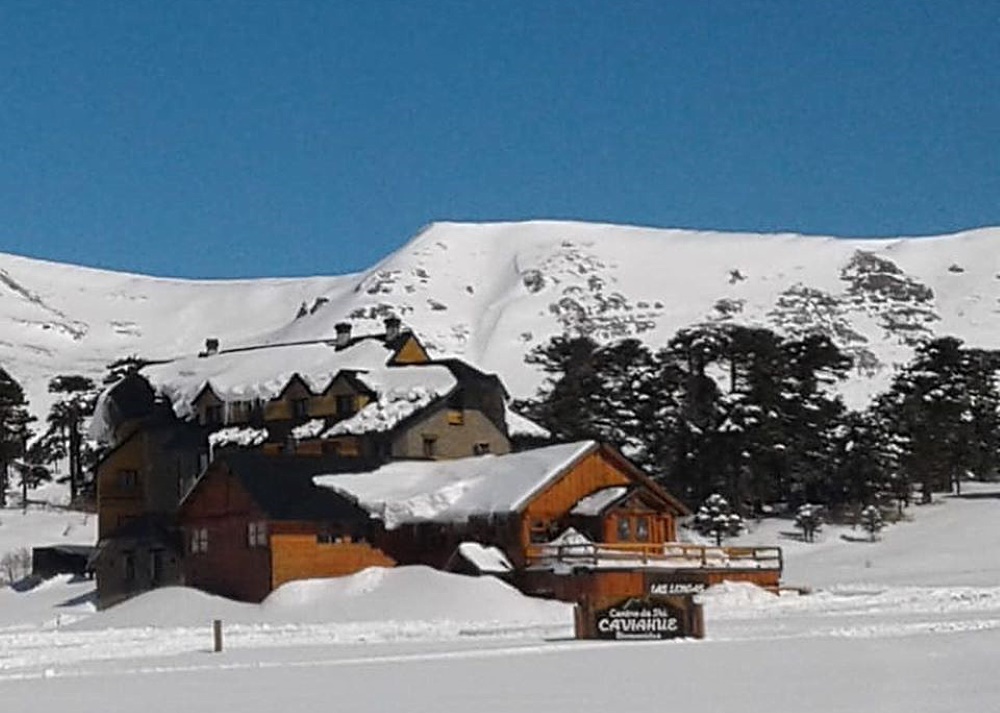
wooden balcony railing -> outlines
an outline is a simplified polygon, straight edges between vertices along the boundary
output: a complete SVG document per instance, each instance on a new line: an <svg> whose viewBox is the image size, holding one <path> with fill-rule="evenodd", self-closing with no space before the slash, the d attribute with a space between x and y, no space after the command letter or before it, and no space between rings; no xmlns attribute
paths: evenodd
<svg viewBox="0 0 1000 713"><path fill-rule="evenodd" d="M559 564L585 566L624 566L630 563L668 568L775 569L780 571L784 568L781 547L740 547L708 546L680 543L581 543L577 544L537 544L528 546L526 556L530 565Z"/></svg>

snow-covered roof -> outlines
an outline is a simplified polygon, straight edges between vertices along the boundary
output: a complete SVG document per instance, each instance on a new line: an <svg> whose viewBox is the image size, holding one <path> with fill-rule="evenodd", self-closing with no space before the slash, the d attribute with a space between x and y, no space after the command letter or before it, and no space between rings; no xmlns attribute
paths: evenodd
<svg viewBox="0 0 1000 713"><path fill-rule="evenodd" d="M267 428L242 427L235 426L222 428L208 435L209 446L218 447L233 445L247 447L257 446L267 440L268 432Z"/></svg>
<svg viewBox="0 0 1000 713"><path fill-rule="evenodd" d="M538 493L559 477L570 466L597 446L594 441L583 441L504 455L488 455L445 461L401 461L388 464L368 473L324 475L313 478L317 485L330 488L353 499L392 529L404 524L423 522L463 522L474 516L485 516L519 511Z"/></svg>
<svg viewBox="0 0 1000 713"><path fill-rule="evenodd" d="M597 491L580 499L570 511L570 515L587 516L594 516L598 515L609 505L617 500L625 494L628 489L626 486L612 486Z"/></svg>
<svg viewBox="0 0 1000 713"><path fill-rule="evenodd" d="M458 552L463 558L476 567L479 572L486 574L499 574L510 573L514 567L504 553L496 547L483 545L477 542L461 542L458 548Z"/></svg>
<svg viewBox="0 0 1000 713"><path fill-rule="evenodd" d="M515 412L508 407L505 411L505 416L506 424L509 436L514 437L529 437L543 439L551 438L551 432L547 429L522 415Z"/></svg>
<svg viewBox="0 0 1000 713"><path fill-rule="evenodd" d="M379 397L353 417L337 425L338 431L329 435L387 430L419 408L448 393L456 386L457 380L447 367L438 365L387 366L387 362L395 353L379 339L360 339L345 349L337 350L327 343L280 345L220 353L205 357L189 357L147 367L142 372L156 391L166 396L179 418L191 416L194 401L206 387L225 402L267 400L277 397L295 375L299 376L314 394L322 392L341 371L349 371ZM299 437L317 435L321 429L315 428L316 433L303 432Z"/></svg>
<svg viewBox="0 0 1000 713"><path fill-rule="evenodd" d="M388 431L414 413L424 408L436 399L449 393L457 384L457 380L447 367L435 365L389 367L358 375L359 379L379 396L349 418L339 422L323 434L323 437Z"/></svg>
<svg viewBox="0 0 1000 713"><path fill-rule="evenodd" d="M278 345L215 354L205 357L191 356L144 368L142 372L156 391L167 396L179 418L190 415L193 402L205 387L209 385L215 394L224 401L255 400L268 400L278 396L294 375L300 376L313 392L318 393L325 389L338 372L345 370L390 370L385 364L394 354L380 339L362 339L345 349L337 350L329 343ZM381 378L372 374L371 379L377 382Z"/></svg>

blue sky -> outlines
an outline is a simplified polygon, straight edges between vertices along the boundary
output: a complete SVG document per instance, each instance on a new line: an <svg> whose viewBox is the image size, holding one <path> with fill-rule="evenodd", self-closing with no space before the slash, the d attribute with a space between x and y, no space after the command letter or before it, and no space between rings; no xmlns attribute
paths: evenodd
<svg viewBox="0 0 1000 713"><path fill-rule="evenodd" d="M0 251L155 274L193 277L326 274L362 269L400 245L429 221L567 218L659 226L870 236L946 232L1000 222L1000 2L774 0L478 2L274 1L83 2L0 0Z"/></svg>

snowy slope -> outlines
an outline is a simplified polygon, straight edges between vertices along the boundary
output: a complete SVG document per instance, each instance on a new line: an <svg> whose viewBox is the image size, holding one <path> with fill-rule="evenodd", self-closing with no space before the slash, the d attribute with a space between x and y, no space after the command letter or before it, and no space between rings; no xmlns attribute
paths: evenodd
<svg viewBox="0 0 1000 713"><path fill-rule="evenodd" d="M350 318L358 332L377 331L383 316L395 312L439 355L457 354L503 376L515 396L531 394L541 376L522 362L524 353L559 332L583 333L606 339L635 336L660 346L680 327L708 320L762 324L793 334L821 328L867 364L847 391L856 403L886 383L893 364L907 360L915 340L935 334L954 334L977 346L1000 347L1000 228L987 228L943 237L867 240L650 229L597 224L537 221L487 224L438 223L430 226L365 273L340 277L210 282L159 279L97 271L0 254L0 362L26 383L38 411L45 405L44 382L56 373L78 370L98 375L107 361L131 352L157 358L196 353L208 336L220 338L224 348L235 344L270 343L332 337L335 323Z"/></svg>

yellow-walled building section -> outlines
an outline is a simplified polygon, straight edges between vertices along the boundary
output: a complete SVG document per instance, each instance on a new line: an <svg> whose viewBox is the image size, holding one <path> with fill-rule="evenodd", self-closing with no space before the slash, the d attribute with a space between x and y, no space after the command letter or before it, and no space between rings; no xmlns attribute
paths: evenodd
<svg viewBox="0 0 1000 713"><path fill-rule="evenodd" d="M270 539L272 563L272 590L289 581L350 575L371 566L394 567L395 561L367 543L341 543L319 544L315 534L273 534Z"/></svg>
<svg viewBox="0 0 1000 713"><path fill-rule="evenodd" d="M409 364L424 363L429 361L429 356L417 339L411 335L392 358L392 363L399 364Z"/></svg>

